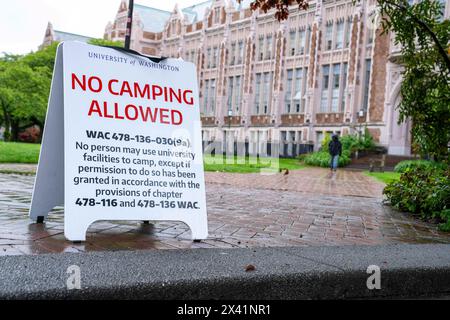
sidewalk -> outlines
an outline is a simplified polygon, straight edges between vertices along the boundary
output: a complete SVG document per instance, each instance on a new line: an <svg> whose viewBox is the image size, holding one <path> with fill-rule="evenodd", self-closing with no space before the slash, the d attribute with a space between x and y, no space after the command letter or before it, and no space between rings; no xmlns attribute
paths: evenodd
<svg viewBox="0 0 450 320"><path fill-rule="evenodd" d="M28 218L28 211L34 179L33 175L0 174L0 255L16 255L67 252L107 251L145 249L223 248L249 248L260 247L363 245L407 243L450 243L450 234L437 231L436 225L431 225L392 210L381 204L382 184L358 172L340 170L335 176L330 176L329 170L317 168L292 171L287 175L281 174L266 176L255 174L206 173L209 228L209 239L194 244L190 239L190 231L184 224L172 222L158 222L153 225L144 225L137 221L102 221L94 223L89 229L86 242L75 244L64 239L63 231L63 208L56 208L49 216L44 225L32 224Z"/></svg>

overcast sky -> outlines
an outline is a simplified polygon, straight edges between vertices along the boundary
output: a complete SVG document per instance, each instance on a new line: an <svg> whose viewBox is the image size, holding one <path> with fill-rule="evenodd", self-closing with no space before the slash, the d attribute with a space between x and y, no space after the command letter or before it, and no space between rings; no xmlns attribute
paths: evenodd
<svg viewBox="0 0 450 320"><path fill-rule="evenodd" d="M113 21L121 0L0 0L0 55L2 52L15 53L25 53L36 50L38 45L42 43L45 31L48 21L52 22L54 29L99 38L103 36L104 29L108 21ZM161 9L171 11L177 2L181 8L197 3L202 2L202 0L135 0L136 3Z"/></svg>

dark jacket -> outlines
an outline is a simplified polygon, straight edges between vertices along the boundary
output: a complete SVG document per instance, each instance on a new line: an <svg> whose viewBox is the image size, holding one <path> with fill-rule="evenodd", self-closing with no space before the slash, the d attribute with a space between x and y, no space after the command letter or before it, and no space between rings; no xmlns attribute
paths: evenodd
<svg viewBox="0 0 450 320"><path fill-rule="evenodd" d="M329 152L331 156L335 156L337 155L341 156L342 154L342 145L337 136L333 136L333 137L328 146Z"/></svg>

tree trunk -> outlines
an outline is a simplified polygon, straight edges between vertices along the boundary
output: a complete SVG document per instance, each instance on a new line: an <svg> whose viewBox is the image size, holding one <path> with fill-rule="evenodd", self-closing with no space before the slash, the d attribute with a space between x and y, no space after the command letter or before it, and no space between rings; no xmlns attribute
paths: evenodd
<svg viewBox="0 0 450 320"><path fill-rule="evenodd" d="M37 125L39 129L39 132L38 141L36 142L40 143L42 142L43 134L44 126L40 124L37 124Z"/></svg>
<svg viewBox="0 0 450 320"><path fill-rule="evenodd" d="M19 137L19 125L18 121L13 121L15 120L11 121L11 137L10 141L12 141L17 142Z"/></svg>
<svg viewBox="0 0 450 320"><path fill-rule="evenodd" d="M10 134L11 121L9 116L7 112L5 107L2 105L3 112L4 116L4 126L5 128L3 136L5 141L9 141L11 133Z"/></svg>

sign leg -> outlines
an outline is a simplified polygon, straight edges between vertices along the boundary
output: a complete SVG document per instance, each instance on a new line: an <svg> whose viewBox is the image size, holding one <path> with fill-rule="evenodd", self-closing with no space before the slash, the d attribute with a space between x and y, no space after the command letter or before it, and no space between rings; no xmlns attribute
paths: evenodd
<svg viewBox="0 0 450 320"><path fill-rule="evenodd" d="M203 223L199 223L198 221L182 221L184 222L188 225L191 231L192 239L195 242L199 242L202 240L206 239L208 236L208 232L207 227L204 227L205 225L207 226L207 222Z"/></svg>
<svg viewBox="0 0 450 320"><path fill-rule="evenodd" d="M63 71L62 48L60 45L57 51L53 77L44 130L41 148L29 215L30 219L34 220L38 223L42 223L49 211L55 207L64 203L64 124L63 101Z"/></svg>

